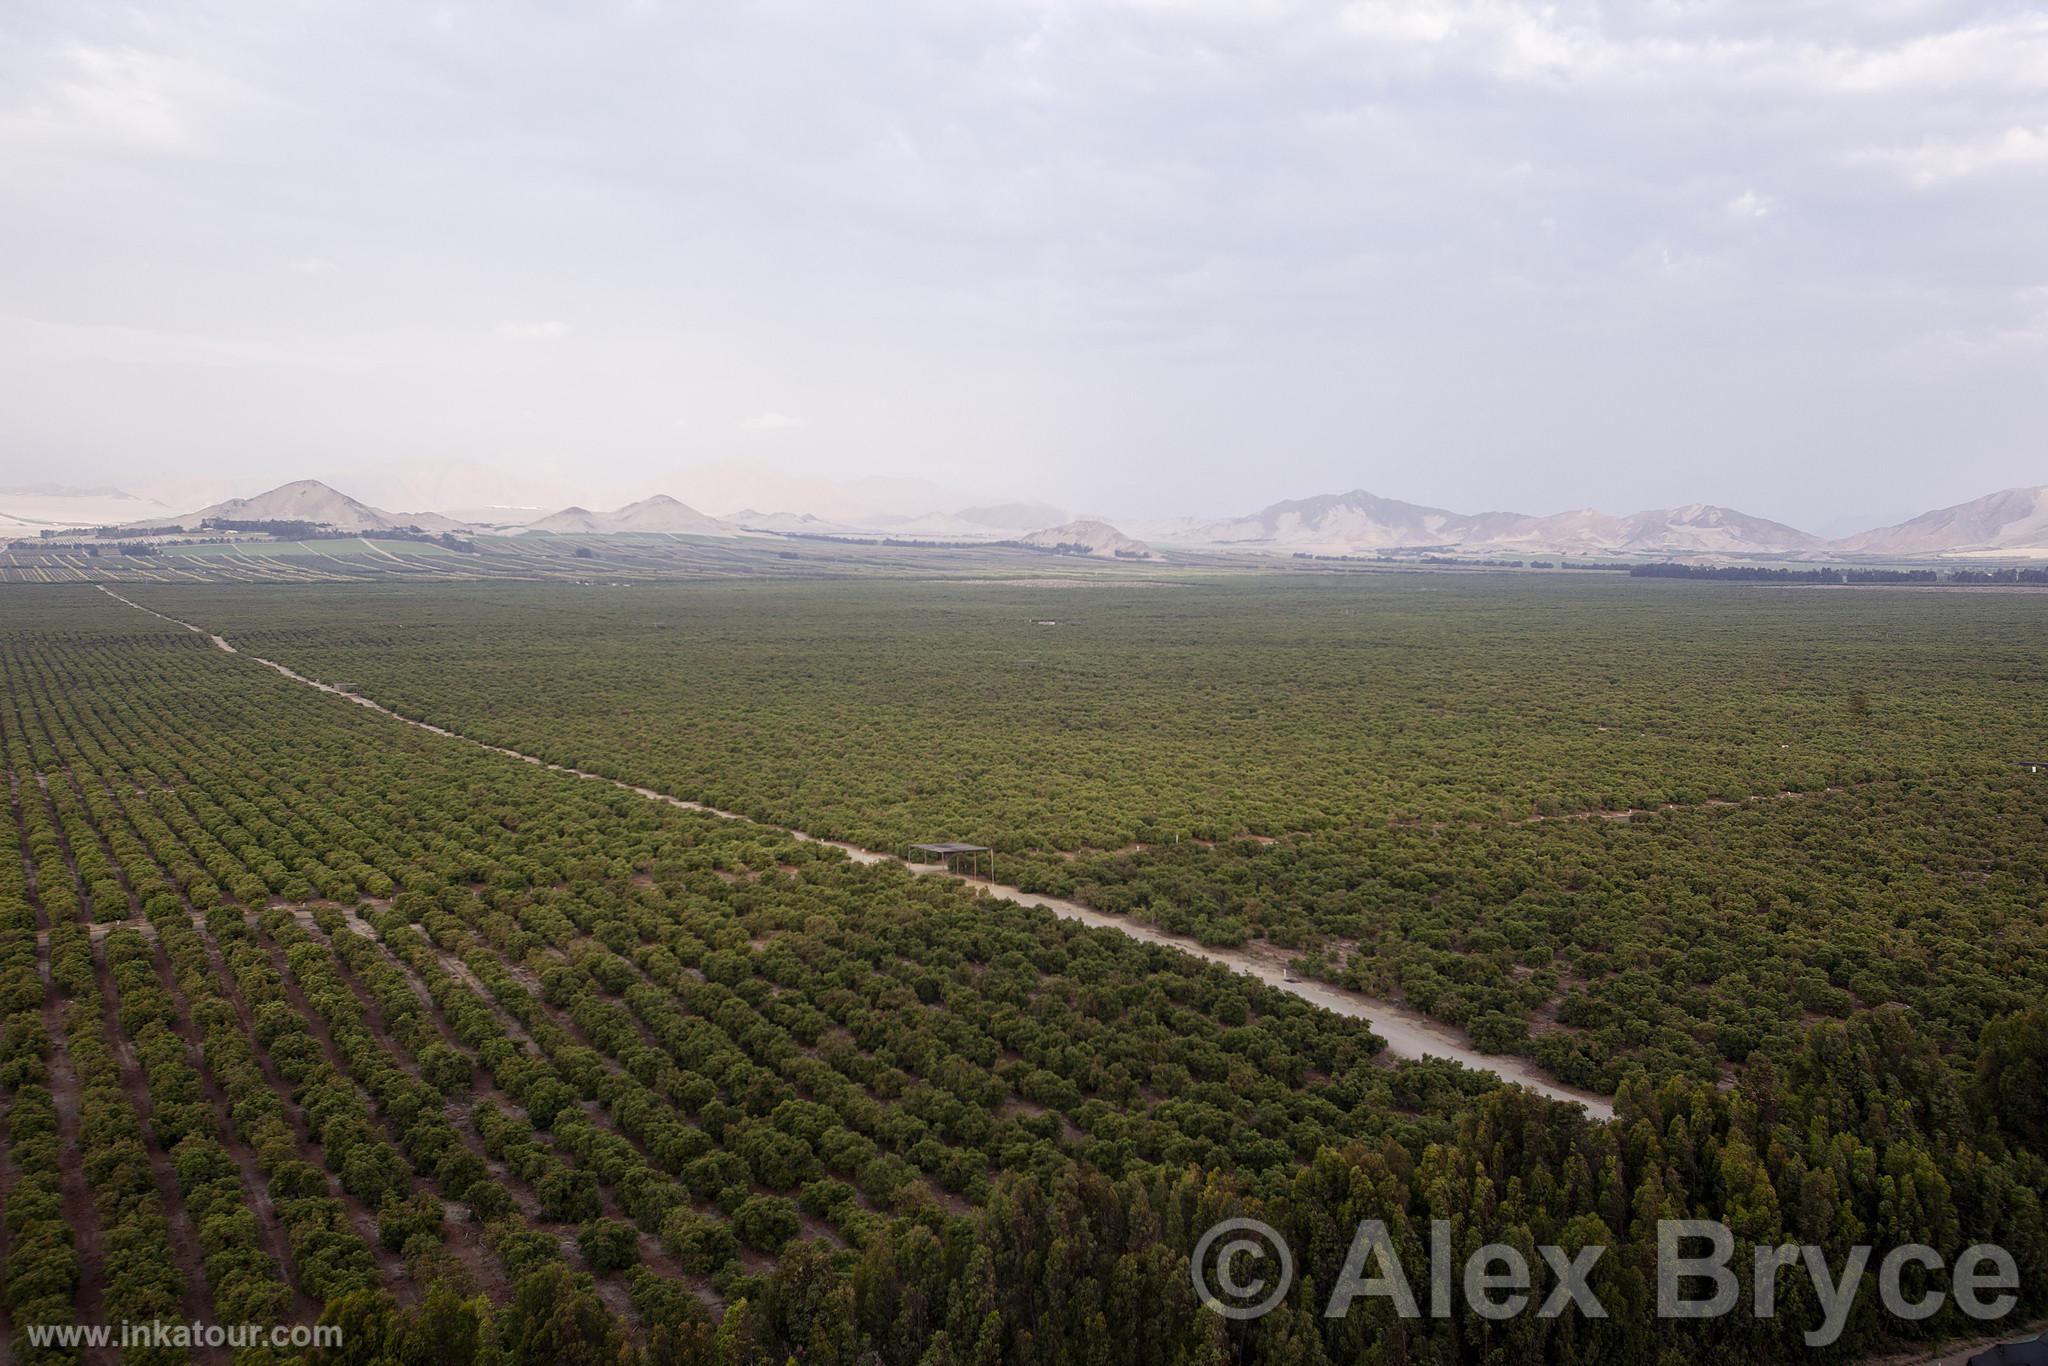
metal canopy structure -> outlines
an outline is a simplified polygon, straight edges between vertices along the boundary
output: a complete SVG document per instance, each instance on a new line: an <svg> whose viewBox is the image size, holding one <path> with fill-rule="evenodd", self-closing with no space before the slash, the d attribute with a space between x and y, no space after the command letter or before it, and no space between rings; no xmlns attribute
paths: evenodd
<svg viewBox="0 0 2048 1366"><path fill-rule="evenodd" d="M906 861L915 863L938 862L950 868L955 868L954 860L963 855L971 855L970 873L979 868L983 854L987 856L988 878L994 880L993 850L987 846L957 842L933 842L908 845ZM909 857L909 855L928 855L928 858Z"/></svg>

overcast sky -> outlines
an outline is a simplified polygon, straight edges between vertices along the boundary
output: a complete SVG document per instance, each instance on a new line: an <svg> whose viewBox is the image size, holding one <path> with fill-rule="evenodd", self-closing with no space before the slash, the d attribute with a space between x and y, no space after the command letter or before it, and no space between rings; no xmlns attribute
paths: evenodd
<svg viewBox="0 0 2048 1366"><path fill-rule="evenodd" d="M609 504L659 489L690 498L693 469L742 459L796 474L915 476L1125 516L1228 512L1352 486L1465 510L1726 504L1811 527L1894 518L2048 474L2048 8L1935 0L1636 0L1608 5L1487 0L935 0L528 4L9 1L0 8L0 482L132 483L168 495L246 493L290 477L448 465L478 494Z"/></svg>

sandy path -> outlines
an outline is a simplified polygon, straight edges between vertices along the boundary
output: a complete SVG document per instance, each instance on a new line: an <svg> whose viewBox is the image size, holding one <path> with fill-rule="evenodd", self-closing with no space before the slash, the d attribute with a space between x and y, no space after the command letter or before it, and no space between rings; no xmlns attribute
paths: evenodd
<svg viewBox="0 0 2048 1366"><path fill-rule="evenodd" d="M759 824L799 840L835 847L860 864L898 863L921 875L949 877L1021 906L1044 908L1063 918L1116 931L1141 941L1176 949L1253 976L1265 984L1348 1017L1362 1019L1387 1042L1389 1055L1402 1059L1440 1058L1490 1073L1554 1099L1582 1104L1593 1118L1612 1119L1611 1100L1552 1080L1531 1062L1510 1056L1485 1054L1472 1047L1452 1028L1404 1006L1324 983L1289 980L1282 966L1250 951L1211 948L1130 918L1104 913L1074 901L1027 892L1014 886L952 873L937 865L909 865L892 855L868 850L846 842L827 840L584 770L558 765L519 751L486 743L434 724L401 715L369 698L311 678L257 655L240 655L292 681L344 699L422 730L560 773L608 783L654 801L731 820ZM203 636L225 653L240 654L225 638L141 605L98 585L110 598Z"/></svg>

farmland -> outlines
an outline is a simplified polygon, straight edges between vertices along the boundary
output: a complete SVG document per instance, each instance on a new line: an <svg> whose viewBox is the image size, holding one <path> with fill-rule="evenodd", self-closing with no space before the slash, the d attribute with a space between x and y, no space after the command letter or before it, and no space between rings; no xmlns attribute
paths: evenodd
<svg viewBox="0 0 2048 1366"><path fill-rule="evenodd" d="M938 548L805 538L730 539L646 533L613 535L481 535L447 545L432 540L340 536L300 541L256 538L169 543L140 554L122 553L117 542L82 546L21 540L0 547L0 583L46 584L116 582L169 584L226 583L317 584L391 582L560 582L623 587L629 581L666 578L813 578L832 575L907 577L975 570L1045 575L1050 565L1068 574L1100 575L1101 567L1047 552L981 545Z"/></svg>
<svg viewBox="0 0 2048 1366"><path fill-rule="evenodd" d="M19 861L0 861L0 1083L7 1329L39 1324L153 1317L345 1322L353 1360L617 1361L1158 1362L1796 1357L1804 1319L1654 1320L1645 1229L1672 1212L1727 1219L1746 1241L2002 1243L2020 1258L2026 1315L2048 1294L2048 1119L2041 1110L2048 786L2011 767L2048 722L2037 598L1378 575L1148 579L1105 588L957 581L637 584L126 585L122 593L264 657L482 741L876 849L934 836L994 843L1006 878L1214 942L1273 941L1317 973L1406 1001L1617 1100L1611 1124L1442 1063L1391 1063L1368 1029L1216 967L745 822L690 812L432 735L302 686L86 586L10 585L0 597L1 724ZM1387 1218L1407 1251L1442 1217L1462 1244L1617 1243L1594 1276L1612 1319L1321 1319L1309 1293L1250 1325L1197 1311L1185 1263L1196 1234L1224 1213L1259 1216L1335 1265L1358 1218ZM1860 1322L1849 1345L1971 1328L1952 1308L1920 1324Z"/></svg>
<svg viewBox="0 0 2048 1366"><path fill-rule="evenodd" d="M2011 765L2048 735L2048 665L2034 596L1815 591L1511 576L1376 575L1267 582L1227 578L1082 589L982 583L641 586L626 594L533 586L471 593L378 587L324 594L315 613L295 591L144 595L145 601L227 633L258 653L477 738L815 834L886 850L935 837L991 844L1006 881L1148 920L1215 945L1265 939L1302 955L1314 972L1468 1028L1487 1049L1528 1053L1569 1081L1611 1093L1632 1064L1709 1080L1759 1047L1785 1060L1811 1020L1899 1002L1951 1048L2048 990L2048 786Z"/></svg>

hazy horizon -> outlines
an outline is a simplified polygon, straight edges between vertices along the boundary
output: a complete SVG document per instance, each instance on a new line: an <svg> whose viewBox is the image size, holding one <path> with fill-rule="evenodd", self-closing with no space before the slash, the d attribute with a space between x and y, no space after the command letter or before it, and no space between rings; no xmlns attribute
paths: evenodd
<svg viewBox="0 0 2048 1366"><path fill-rule="evenodd" d="M875 510L885 508L909 518L1010 505L1041 504L1045 500L993 490L956 489L934 481L856 475L846 478L801 480L780 472L734 462L715 470L686 472L680 480L618 498L552 496L535 486L518 499L495 501L430 496L421 491L440 487L459 488L476 472L469 470L357 470L343 474L299 475L278 484L309 478L386 512L437 512L473 521L514 524L575 507L601 512L658 495L668 495L712 516L727 517L744 510L760 513L810 512L826 522L876 525ZM72 485L58 479L0 483L0 517L17 508L28 494L30 505L53 511L52 495L82 495L98 516L113 521L143 520L157 513L184 513L233 498L254 496L278 486L265 481L205 495L145 483L129 487ZM1788 524L1825 539L1839 539L1905 522L1936 509L1932 506L1842 513L1818 524ZM1122 513L1053 503L1062 519L1101 519L1157 534L1170 524L1212 519L1130 510ZM1255 513L1275 504L1352 493L1352 488L1333 488L1285 495L1218 513L1217 518ZM1577 507L1447 507L1455 514L1514 513L1536 516L1570 514ZM100 493L141 500L133 514L94 498ZM774 489L801 483L810 490L809 498L775 496ZM1620 517L1651 509L1607 506L1597 510ZM1427 497L1397 500L1435 507ZM754 493L739 491L758 479ZM2000 490L1985 490L1962 503Z"/></svg>
<svg viewBox="0 0 2048 1366"><path fill-rule="evenodd" d="M1216 516L1350 488L1461 511L1635 510L1706 501L1831 535L2048 479L2038 440L2048 414L2048 14L2037 7L1892 0L1862 8L1682 0L1626 11L1503 0L1408 0L1340 5L1123 0L889 7L622 4L559 14L535 6L122 6L26 0L0 22L0 484L112 485L190 506L313 476L369 501L433 480L477 489L466 501L609 507L747 463L795 479L902 478L1121 518Z"/></svg>

